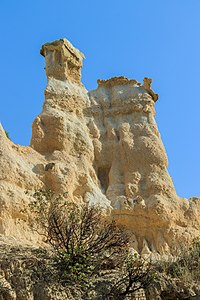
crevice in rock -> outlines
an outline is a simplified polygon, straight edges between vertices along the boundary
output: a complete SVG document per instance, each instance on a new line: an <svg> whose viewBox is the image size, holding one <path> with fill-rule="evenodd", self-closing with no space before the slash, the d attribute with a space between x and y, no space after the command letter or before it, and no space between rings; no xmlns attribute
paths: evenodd
<svg viewBox="0 0 200 300"><path fill-rule="evenodd" d="M109 176L110 168L108 167L99 167L98 170L97 175L100 182L103 193L104 191L105 193L109 185Z"/></svg>

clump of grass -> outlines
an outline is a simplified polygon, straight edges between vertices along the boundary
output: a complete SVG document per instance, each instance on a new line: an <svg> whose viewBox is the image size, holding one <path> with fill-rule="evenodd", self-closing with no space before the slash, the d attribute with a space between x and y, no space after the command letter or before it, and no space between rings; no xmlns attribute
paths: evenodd
<svg viewBox="0 0 200 300"><path fill-rule="evenodd" d="M5 130L5 135L6 133L7 138L11 140L9 134L9 132Z"/></svg>

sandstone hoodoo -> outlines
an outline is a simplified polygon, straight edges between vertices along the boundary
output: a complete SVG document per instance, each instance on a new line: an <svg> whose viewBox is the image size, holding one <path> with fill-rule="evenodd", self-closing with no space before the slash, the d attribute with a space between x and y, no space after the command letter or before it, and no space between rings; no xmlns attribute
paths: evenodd
<svg viewBox="0 0 200 300"><path fill-rule="evenodd" d="M88 92L81 82L81 71L83 54L72 46L65 38L42 46L41 53L45 58L46 64L47 86L45 90L45 99L42 111L33 123L31 143L29 147L14 145L6 136L1 126L0 130L0 232L2 241L15 241L23 243L37 244L39 237L29 226L31 215L28 211L27 206L33 192L39 189L50 189L56 193L68 192L68 199L78 202L89 201L110 208L117 221L125 225L131 231L133 247L142 254L155 253L162 254L172 250L178 244L190 241L200 234L200 198L187 199L178 197L171 178L167 171L168 159L154 118L155 114L154 106L159 96L151 89L151 79L145 77L143 83L124 77L116 77L106 80L98 80L98 86L96 90Z"/></svg>

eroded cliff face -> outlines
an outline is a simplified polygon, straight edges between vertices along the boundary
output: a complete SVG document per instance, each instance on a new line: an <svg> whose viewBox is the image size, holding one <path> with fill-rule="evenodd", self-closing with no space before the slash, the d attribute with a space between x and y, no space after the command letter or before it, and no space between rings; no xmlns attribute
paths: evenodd
<svg viewBox="0 0 200 300"><path fill-rule="evenodd" d="M94 162L95 169L103 192L110 201L113 208L113 213L116 219L121 223L126 225L132 232L132 238L134 246L138 251L147 254L151 252L165 253L170 251L169 247L176 247L177 243L185 242L191 237L199 234L200 225L197 211L200 209L200 203L199 199L188 200L179 198L176 193L172 180L167 171L168 161L166 153L154 118L155 114L154 105L159 96L151 90L151 80L145 77L143 85L134 80L130 80L124 77L117 77L109 80L99 80L97 90L89 92L89 96L91 101L90 114L90 120L88 125L93 141L95 157ZM193 216L191 220L191 212Z"/></svg>
<svg viewBox="0 0 200 300"><path fill-rule="evenodd" d="M140 253L147 254L153 252L162 254L169 251L179 243L190 241L200 233L200 198L194 198L190 200L179 198L176 193L172 180L167 171L168 162L165 150L154 118L155 114L154 105L158 98L151 88L151 79L145 78L143 84L123 77L117 77L107 80L98 80L98 89L88 92L81 82L81 71L83 55L65 39L61 39L52 43L47 43L42 47L41 52L46 61L47 86L45 92L45 100L41 114L34 120L32 137L30 147L22 147L14 144L6 138L2 127L0 133L0 174L1 178L0 187L0 233L3 240L7 237L33 243L38 243L38 236L29 229L29 218L32 214L24 213L22 208L27 206L31 196L31 192L40 189L50 189L57 193L68 192L68 198L77 202L86 201L100 204L111 209L117 221L127 226L131 232L133 245Z"/></svg>

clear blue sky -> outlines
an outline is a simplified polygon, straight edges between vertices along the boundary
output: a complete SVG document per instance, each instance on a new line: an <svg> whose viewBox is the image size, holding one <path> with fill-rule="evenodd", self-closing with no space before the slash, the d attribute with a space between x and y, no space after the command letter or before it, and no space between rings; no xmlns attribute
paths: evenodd
<svg viewBox="0 0 200 300"><path fill-rule="evenodd" d="M145 76L151 77L153 81L153 88L160 96L156 106L157 115L156 117L160 132L169 157L169 170L179 195L183 197L200 196L200 120L199 116L200 98L200 0L103 0L99 1L91 0L78 0L74 1L62 0L0 0L0 50L1 68L0 72L1 94L1 105L0 120L14 142L24 145L28 145L30 140L32 120L40 113L44 98L43 93L46 83L44 68L44 59L39 53L40 48L43 43L64 37L68 39L85 54L86 58L84 64L82 81L88 89L94 89L98 78L104 79L118 75L122 75L142 81Z"/></svg>

